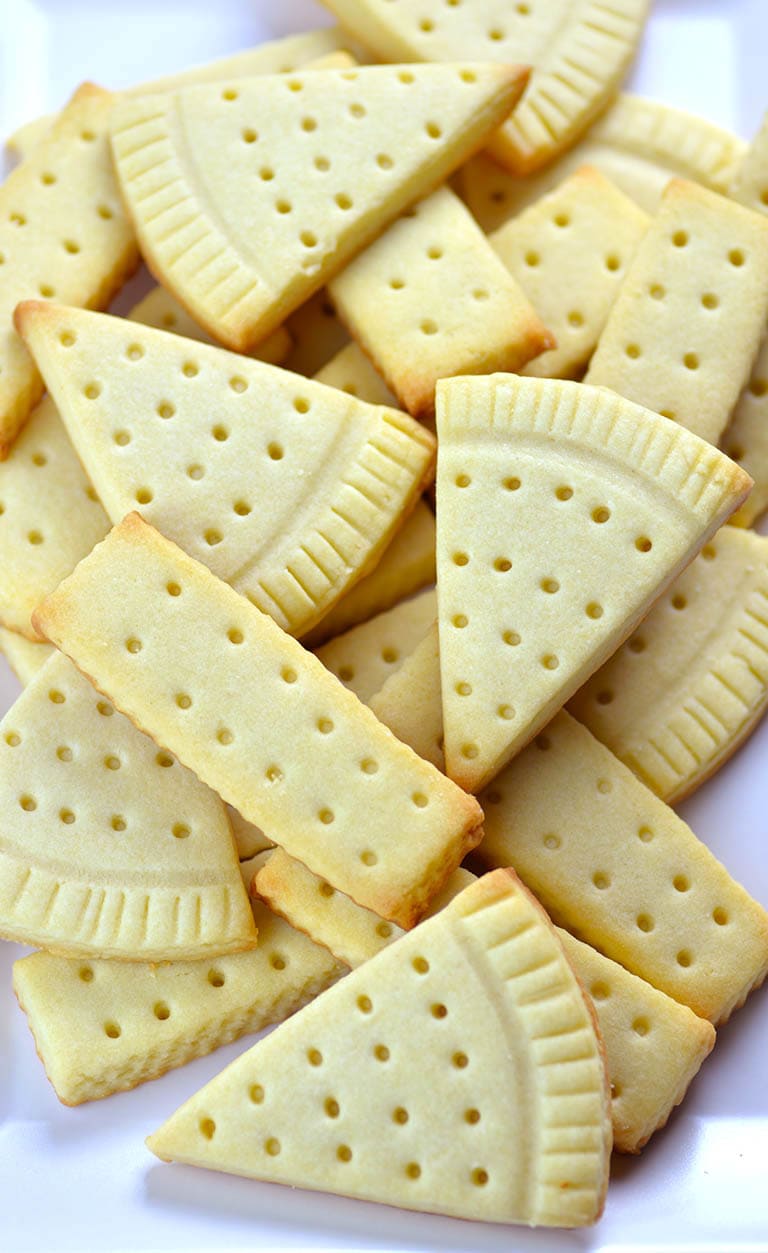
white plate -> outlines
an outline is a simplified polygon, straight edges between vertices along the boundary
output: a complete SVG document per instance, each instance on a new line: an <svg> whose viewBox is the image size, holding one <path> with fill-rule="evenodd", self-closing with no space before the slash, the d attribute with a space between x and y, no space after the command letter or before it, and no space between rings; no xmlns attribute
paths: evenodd
<svg viewBox="0 0 768 1253"><path fill-rule="evenodd" d="M725 1029L682 1109L638 1159L615 1159L605 1216L595 1229L574 1233L550 1233L463 1223L160 1164L144 1149L143 1138L192 1093L253 1042L248 1038L129 1093L71 1110L59 1105L36 1057L29 1032L10 990L11 963L22 949L3 943L0 952L0 1243L3 1253L122 1253L269 1249L516 1250L538 1253L614 1253L631 1250L748 1253L768 1250L768 995L758 992ZM325 15L309 0L124 0L110 4L84 0L0 0L0 135L45 108L56 107L84 77L118 87L280 35L322 23ZM767 0L657 0L631 87L703 114L749 137L768 102L765 50L768 43ZM727 767L683 808L685 818L751 892L768 907L768 729L766 723ZM19 688L4 668L0 676L0 704L4 710Z"/></svg>

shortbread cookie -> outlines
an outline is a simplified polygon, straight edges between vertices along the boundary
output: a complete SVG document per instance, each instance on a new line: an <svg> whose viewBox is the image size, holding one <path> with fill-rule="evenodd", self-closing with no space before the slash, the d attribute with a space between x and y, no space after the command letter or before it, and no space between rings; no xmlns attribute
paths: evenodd
<svg viewBox="0 0 768 1253"><path fill-rule="evenodd" d="M145 325L167 330L191 339L206 343L215 343L171 294L158 285L132 309L128 317ZM285 327L280 327L255 347L251 355L270 364L281 364L291 351L292 341Z"/></svg>
<svg viewBox="0 0 768 1253"><path fill-rule="evenodd" d="M370 403L397 407L398 401L374 366L356 343L348 343L335 354L315 375L316 380L337 388Z"/></svg>
<svg viewBox="0 0 768 1253"><path fill-rule="evenodd" d="M764 334L759 350L753 364L750 379L742 391L721 441L722 449L754 479L754 486L746 500L731 520L734 525L750 526L768 509L768 334Z"/></svg>
<svg viewBox="0 0 768 1253"><path fill-rule="evenodd" d="M662 206L639 246L594 354L585 381L607 387L674 420L716 444L751 370L768 315L768 221L728 200L691 183L673 179L664 195Z"/></svg>
<svg viewBox="0 0 768 1253"><path fill-rule="evenodd" d="M737 170L729 188L729 194L745 206L762 213L768 213L768 115L766 113L760 130L751 144Z"/></svg>
<svg viewBox="0 0 768 1253"><path fill-rule="evenodd" d="M553 918L615 961L717 1025L727 1019L768 972L768 915L732 877L678 816L648 789L580 724L561 711L540 736L481 795L487 833L477 854L485 866L513 865Z"/></svg>
<svg viewBox="0 0 768 1253"><path fill-rule="evenodd" d="M742 139L705 119L651 99L622 93L579 143L533 177L517 178L485 155L477 156L463 166L457 179L463 197L485 232L495 231L509 219L545 195L584 164L593 165L648 213L656 213L665 187L671 177L688 178L725 195L748 147Z"/></svg>
<svg viewBox="0 0 768 1253"><path fill-rule="evenodd" d="M12 315L19 300L53 297L73 305L105 307L139 261L134 233L120 200L106 131L114 97L98 88L87 84L76 93L49 136L0 186L0 264L2 271L0 354L0 459L6 457L14 438L43 392L43 384L32 358L13 326Z"/></svg>
<svg viewBox="0 0 768 1253"><path fill-rule="evenodd" d="M397 411L369 406L342 393L262 363L117 318L31 302L21 306L16 318L39 363L81 458L107 512L115 523L138 504L147 518L294 634L306 631L378 559L431 474L434 440L421 426Z"/></svg>
<svg viewBox="0 0 768 1253"><path fill-rule="evenodd" d="M366 963L250 1050L181 1107L147 1143L158 1156L266 1180L466 1218L566 1227L594 1222L602 1208L611 1142L610 1113L602 1050L591 1009L543 911L508 870L474 883L437 915Z"/></svg>
<svg viewBox="0 0 768 1253"><path fill-rule="evenodd" d="M255 929L241 881L229 823L219 798L113 709L65 657L54 654L7 713L0 728L0 785L3 791L3 838L0 850L0 936L65 954L151 960L203 957L254 947Z"/></svg>
<svg viewBox="0 0 768 1253"><path fill-rule="evenodd" d="M14 963L13 988L25 1013L48 1077L62 1103L74 1105L134 1087L240 1037L285 1019L335 981L343 969L326 949L312 942L256 901L253 910L259 934L258 949L205 961L178 961L160 965L74 960L39 952Z"/></svg>
<svg viewBox="0 0 768 1253"><path fill-rule="evenodd" d="M319 648L316 654L326 667L351 691L366 704L421 641L434 622L437 612L436 594L433 589L427 589L411 599L407 600L338 636Z"/></svg>
<svg viewBox="0 0 768 1253"><path fill-rule="evenodd" d="M110 522L78 459L52 399L46 396L36 407L13 446L9 459L0 465L0 563L3 567L0 582L0 620L3 625L32 639L36 638L30 615L41 599L59 583L106 533Z"/></svg>
<svg viewBox="0 0 768 1253"><path fill-rule="evenodd" d="M710 1023L591 947L558 928L557 934L570 962L593 1001L605 1047L611 1084L614 1147L621 1152L638 1153L654 1133L666 1124L673 1109L681 1103L693 1078L714 1046L716 1033Z"/></svg>
<svg viewBox="0 0 768 1253"><path fill-rule="evenodd" d="M689 431L604 390L573 383L499 375L482 378L447 380L438 385L439 446L437 544L439 624L447 773L468 790L477 790L497 772L616 649L658 597L745 496L751 482L737 466Z"/></svg>
<svg viewBox="0 0 768 1253"><path fill-rule="evenodd" d="M251 891L267 902L270 908L312 939L328 948L335 957L349 967L356 967L374 956L389 943L405 934L400 927L383 919L377 914L360 906L281 849L277 850L260 865L251 886ZM429 902L429 915L436 913L474 880L476 876L459 867L448 878L441 891Z"/></svg>
<svg viewBox="0 0 768 1253"><path fill-rule="evenodd" d="M235 808L229 805L226 808L236 845L242 869L243 862L274 847L273 841L258 827L244 819Z"/></svg>
<svg viewBox="0 0 768 1253"><path fill-rule="evenodd" d="M497 371L516 371L542 352L555 347L555 342L517 282L496 255L463 203L445 186L408 211L328 285L338 314L406 409L417 417L433 416L436 380L459 374L479 374Z"/></svg>
<svg viewBox="0 0 768 1253"><path fill-rule="evenodd" d="M309 648L315 648L359 623L366 621L434 581L435 577L435 518L433 512L424 501L420 501L384 552L376 567L352 587L301 641Z"/></svg>
<svg viewBox="0 0 768 1253"><path fill-rule="evenodd" d="M594 949L559 929L557 934L580 981L592 997L605 1047L612 1097L611 1107L615 1148L625 1152L638 1152L655 1130L665 1124L672 1109L681 1102L690 1083L713 1046L716 1034L710 1023ZM399 929L358 906L280 850L259 866L254 886L278 913L354 969L403 934ZM440 897L432 903L431 913L442 907L475 878L460 868L449 879Z"/></svg>
<svg viewBox="0 0 768 1253"><path fill-rule="evenodd" d="M248 820L352 898L407 928L414 923L443 882L480 838L481 811L477 803L400 743L321 664L269 618L134 514L115 527L36 613L36 625L77 663L135 722L174 752Z"/></svg>
<svg viewBox="0 0 768 1253"><path fill-rule="evenodd" d="M26 686L37 673L55 650L45 642L35 642L7 628L0 628L0 649L22 686Z"/></svg>
<svg viewBox="0 0 768 1253"><path fill-rule="evenodd" d="M284 363L285 367L294 372L308 376L316 376L349 341L348 333L336 316L335 308L327 291L324 289L316 293L287 319L285 325L293 343L292 349Z"/></svg>
<svg viewBox="0 0 768 1253"><path fill-rule="evenodd" d="M569 706L572 713L652 790L673 805L687 796L724 763L750 733L768 705L768 538L731 527L724 527L659 601L637 630L575 696Z"/></svg>
<svg viewBox="0 0 768 1253"><path fill-rule="evenodd" d="M324 58L341 50L352 52L357 60L363 53L338 27L307 32L268 42L242 52L208 62L125 89L121 94L130 96L151 93L172 91L194 84L223 81L255 74L270 74L291 72L318 58ZM5 146L17 157L25 159L50 130L56 115L49 115L35 119L19 128L9 137Z"/></svg>
<svg viewBox="0 0 768 1253"><path fill-rule="evenodd" d="M322 0L347 28L384 60L444 61L469 56L534 66L530 83L517 109L491 142L490 150L498 160L519 175L530 174L569 147L608 104L620 84L639 43L648 9L647 0L552 0L548 3L511 4L508 0L475 0L471 3L447 5L440 0L402 0L397 5L384 0Z"/></svg>
<svg viewBox="0 0 768 1253"><path fill-rule="evenodd" d="M398 739L410 746L419 755L443 771L445 767L438 629L436 621L411 654L403 660L397 670L370 699L369 704L378 719L392 731Z"/></svg>
<svg viewBox="0 0 768 1253"><path fill-rule="evenodd" d="M595 168L584 166L546 196L507 223L489 239L554 336L558 346L536 357L519 372L540 377L577 378L592 354L622 282L623 275L650 221L643 211Z"/></svg>
<svg viewBox="0 0 768 1253"><path fill-rule="evenodd" d="M112 134L117 173L147 264L209 333L239 352L252 348L388 225L407 205L441 181L477 149L516 102L525 83L525 73L509 65L459 64L449 66L375 67L234 80L226 86L208 85L166 95L119 100L113 112ZM294 135L293 146L286 150L286 134Z"/></svg>

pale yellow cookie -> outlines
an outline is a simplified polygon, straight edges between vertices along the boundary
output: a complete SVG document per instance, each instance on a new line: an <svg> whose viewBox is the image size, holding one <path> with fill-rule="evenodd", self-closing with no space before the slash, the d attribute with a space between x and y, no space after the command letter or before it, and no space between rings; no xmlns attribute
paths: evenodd
<svg viewBox="0 0 768 1253"><path fill-rule="evenodd" d="M614 1147L625 1152L638 1152L683 1098L690 1083L713 1046L716 1034L710 1023L594 949L560 929L557 934L580 981L592 997L605 1047L611 1087ZM280 850L258 869L254 886L278 913L353 968L364 963L403 932L352 902ZM450 877L440 897L432 901L431 912L435 913L475 878L468 871L459 869Z"/></svg>
<svg viewBox="0 0 768 1253"><path fill-rule="evenodd" d="M347 332L336 316L335 309L327 291L323 289L312 296L286 320L285 326L294 344L284 363L286 369L308 376L316 376L349 341Z"/></svg>
<svg viewBox="0 0 768 1253"><path fill-rule="evenodd" d="M741 203L757 212L768 213L768 114L765 115L761 127L748 149L734 176L729 189L729 194Z"/></svg>
<svg viewBox="0 0 768 1253"><path fill-rule="evenodd" d="M653 603L745 496L751 482L737 466L692 433L608 391L574 383L499 375L484 378L447 380L438 384L438 429L439 439L437 545L439 624L447 773L468 790L476 791L498 771L615 650Z"/></svg>
<svg viewBox="0 0 768 1253"><path fill-rule="evenodd" d="M725 194L748 147L742 139L707 120L658 101L621 93L580 142L532 177L517 178L483 153L465 164L456 178L462 195L485 232L495 231L512 216L528 207L585 164L593 165L649 214L657 212L662 194L671 177L684 177Z"/></svg>
<svg viewBox="0 0 768 1253"><path fill-rule="evenodd" d="M273 843L260 828L244 819L233 806L227 805L226 807L242 869L243 862L249 860L265 851L274 847Z"/></svg>
<svg viewBox="0 0 768 1253"><path fill-rule="evenodd" d="M161 286L157 286L130 311L128 317L145 325L174 332L187 338L206 343L214 342L174 297ZM280 327L255 347L251 355L270 364L281 364L288 355L293 345L290 336L284 327Z"/></svg>
<svg viewBox="0 0 768 1253"><path fill-rule="evenodd" d="M556 343L516 281L496 255L463 203L445 186L408 211L328 285L339 316L407 410L417 417L433 416L436 380L454 375L517 370Z"/></svg>
<svg viewBox="0 0 768 1253"><path fill-rule="evenodd" d="M302 640L307 647L314 648L361 622L367 621L435 580L435 516L423 499L416 506L384 552L374 569L353 586Z"/></svg>
<svg viewBox="0 0 768 1253"><path fill-rule="evenodd" d="M467 56L533 65L531 81L518 107L489 145L494 156L517 174L527 174L552 161L562 150L568 148L607 105L621 83L640 39L648 9L647 0L534 0L516 5L507 0L476 0L462 4L431 0L401 0L396 5L384 0L322 0L346 27L384 60L444 61Z"/></svg>
<svg viewBox="0 0 768 1253"><path fill-rule="evenodd" d="M554 336L558 346L533 359L519 372L540 377L574 378L580 374L594 350L628 266L649 222L647 215L595 168L584 166L546 196L508 222L489 239Z"/></svg>
<svg viewBox="0 0 768 1253"><path fill-rule="evenodd" d="M285 849L360 903L407 927L414 923L443 882L480 838L481 812L477 803L402 745L376 719L338 680L269 618L134 514L115 527L35 614L36 625L104 689L131 718L188 763L202 779Z"/></svg>
<svg viewBox="0 0 768 1253"><path fill-rule="evenodd" d="M508 870L473 883L432 919L384 950L258 1044L182 1106L147 1143L158 1156L271 1181L466 1218L565 1227L592 1223L602 1210L611 1140L610 1113L602 1049L591 1009L544 913Z"/></svg>
<svg viewBox="0 0 768 1253"><path fill-rule="evenodd" d="M725 526L657 603L632 636L574 697L568 708L649 787L670 804L679 802L715 772L749 735L768 705L768 537Z"/></svg>
<svg viewBox="0 0 768 1253"><path fill-rule="evenodd" d="M267 335L413 201L451 173L505 117L523 89L525 75L515 67L463 63L451 66L377 67L236 79L225 86L205 85L174 93L117 101L112 118L112 139L118 177L148 265L209 333L236 350L247 351ZM285 135L295 137L287 149Z"/></svg>
<svg viewBox="0 0 768 1253"><path fill-rule="evenodd" d="M104 308L137 264L138 254L133 229L123 208L111 160L107 129L114 97L91 84L80 88L57 122L50 135L0 186L0 323L0 459L6 457L16 434L43 393L43 384L32 357L12 324L13 312L19 300L51 297L75 305Z"/></svg>
<svg viewBox="0 0 768 1253"><path fill-rule="evenodd" d="M35 642L7 628L0 628L0 650L23 687L33 678L55 650L49 645L43 642Z"/></svg>
<svg viewBox="0 0 768 1253"><path fill-rule="evenodd" d="M721 441L722 449L754 479L754 486L746 500L730 520L734 525L751 526L768 509L768 334L764 334L759 350L753 364L750 379L742 391Z"/></svg>
<svg viewBox="0 0 768 1253"><path fill-rule="evenodd" d="M412 653L434 622L437 611L436 595L433 589L428 589L338 636L319 648L316 654L326 667L363 702L369 703L370 699L397 670L405 657Z"/></svg>
<svg viewBox="0 0 768 1253"><path fill-rule="evenodd" d="M338 388L369 403L397 406L397 399L390 390L382 377L357 343L348 343L337 352L315 375L316 380Z"/></svg>
<svg viewBox="0 0 768 1253"><path fill-rule="evenodd" d="M154 960L201 957L253 947L256 932L241 881L229 823L219 798L113 709L64 656L53 655L4 717L0 729L0 784L3 794L3 839L0 851L0 935L64 954Z"/></svg>
<svg viewBox="0 0 768 1253"><path fill-rule="evenodd" d="M403 413L364 404L335 390L219 348L101 314L27 302L16 315L103 505L115 523L138 505L146 517L294 634L306 631L378 559L432 472L434 437Z"/></svg>
<svg viewBox="0 0 768 1253"><path fill-rule="evenodd" d="M609 388L674 420L711 442L717 442L749 374L765 325L768 308L768 221L735 203L688 182L673 179L664 195L661 208L640 244L592 358L585 382Z"/></svg>
<svg viewBox="0 0 768 1253"><path fill-rule="evenodd" d="M487 832L477 854L485 866L513 865L555 920L637 975L716 1024L724 1021L764 979L768 968L768 915L729 874L679 817L647 788L581 725L562 711L536 740L481 794Z"/></svg>
<svg viewBox="0 0 768 1253"><path fill-rule="evenodd" d="M419 755L443 771L445 767L438 628L436 621L413 652L402 661L398 669L370 699L369 705L378 718L403 742L407 744Z"/></svg>
<svg viewBox="0 0 768 1253"><path fill-rule="evenodd" d="M259 935L259 946L252 951L218 957L213 961L180 961L156 965L98 960L74 960L39 952L14 963L13 989L27 1017L41 1061L60 1101L72 1106L134 1087L251 1032L285 1019L330 985L343 970L326 949L312 942L258 902L252 904Z"/></svg>

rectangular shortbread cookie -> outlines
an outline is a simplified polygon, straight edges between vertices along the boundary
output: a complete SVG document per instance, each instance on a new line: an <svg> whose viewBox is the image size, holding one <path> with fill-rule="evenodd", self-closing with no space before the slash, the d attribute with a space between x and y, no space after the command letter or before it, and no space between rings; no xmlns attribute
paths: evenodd
<svg viewBox="0 0 768 1253"><path fill-rule="evenodd" d="M366 356L357 343L351 342L341 348L314 376L317 381L333 386L369 403L397 407L398 401L372 363Z"/></svg>
<svg viewBox="0 0 768 1253"><path fill-rule="evenodd" d="M36 625L72 658L135 722L173 752L250 821L325 878L358 901L406 927L413 925L446 878L479 839L482 815L478 804L399 742L317 660L262 613L134 514L115 527L36 613Z"/></svg>

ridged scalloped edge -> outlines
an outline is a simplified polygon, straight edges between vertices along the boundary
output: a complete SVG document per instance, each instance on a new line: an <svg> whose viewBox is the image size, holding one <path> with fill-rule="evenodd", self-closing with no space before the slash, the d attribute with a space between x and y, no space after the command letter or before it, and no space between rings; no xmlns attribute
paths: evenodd
<svg viewBox="0 0 768 1253"><path fill-rule="evenodd" d="M131 886L124 872L120 884L93 884L62 867L20 857L0 848L0 933L7 939L30 944L64 956L100 956L126 960L167 960L242 951L254 946L256 934L239 878L228 884L197 884L182 895L176 888ZM159 930L163 939L149 939L150 931L155 937Z"/></svg>
<svg viewBox="0 0 768 1253"><path fill-rule="evenodd" d="M587 450L610 465L613 474L618 468L644 478L657 493L661 488L671 503L703 520L724 520L747 495L752 479L715 448L676 423L628 401L608 389L555 380L520 379L516 376L496 375L474 380L469 378L442 381L438 386L438 430L440 439L494 440L497 432L516 438L540 439L543 455L553 438Z"/></svg>

